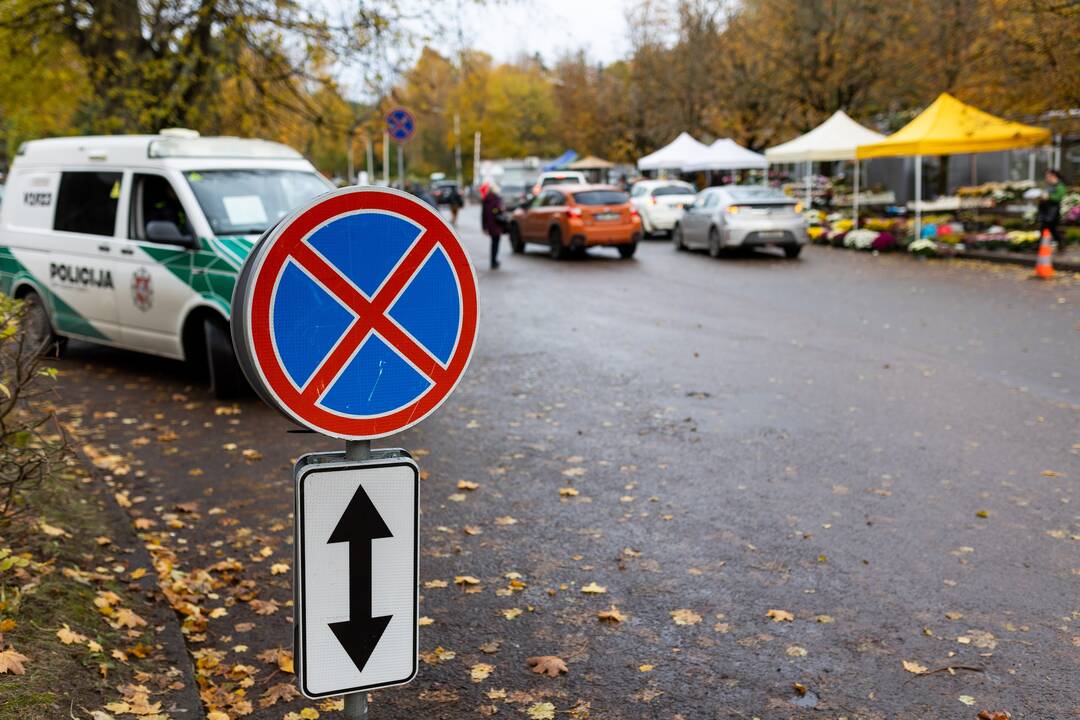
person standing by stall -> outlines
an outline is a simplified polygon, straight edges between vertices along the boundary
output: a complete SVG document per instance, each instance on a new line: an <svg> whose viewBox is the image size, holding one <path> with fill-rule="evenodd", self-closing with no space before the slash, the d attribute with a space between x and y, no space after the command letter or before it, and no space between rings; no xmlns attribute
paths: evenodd
<svg viewBox="0 0 1080 720"><path fill-rule="evenodd" d="M458 215L460 210L464 204L464 199L456 183L450 187L448 194L448 203L451 214L451 223L456 229Z"/></svg>
<svg viewBox="0 0 1080 720"><path fill-rule="evenodd" d="M1038 206L1037 216L1040 236L1044 229L1049 231L1059 250L1064 246L1058 227L1061 215L1061 202L1067 194L1067 188L1059 171L1051 168L1045 172L1046 187Z"/></svg>
<svg viewBox="0 0 1080 720"><path fill-rule="evenodd" d="M490 268L494 270L499 268L498 255L500 241L503 230L503 225L501 217L504 211L502 200L498 192L498 187L493 183L485 183L479 188L482 200L482 227L485 233L491 237Z"/></svg>

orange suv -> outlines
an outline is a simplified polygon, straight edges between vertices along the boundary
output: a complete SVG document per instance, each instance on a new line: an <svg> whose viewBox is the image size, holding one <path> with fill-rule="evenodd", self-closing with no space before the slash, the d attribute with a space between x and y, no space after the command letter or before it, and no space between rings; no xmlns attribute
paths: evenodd
<svg viewBox="0 0 1080 720"><path fill-rule="evenodd" d="M641 223L637 211L630 204L628 194L613 186L575 184L546 187L529 203L513 211L510 228L510 242L514 253L522 253L528 243L548 245L551 256L556 259L565 258L571 251L583 251L589 247L598 246L615 247L622 258L632 258L641 237Z"/></svg>

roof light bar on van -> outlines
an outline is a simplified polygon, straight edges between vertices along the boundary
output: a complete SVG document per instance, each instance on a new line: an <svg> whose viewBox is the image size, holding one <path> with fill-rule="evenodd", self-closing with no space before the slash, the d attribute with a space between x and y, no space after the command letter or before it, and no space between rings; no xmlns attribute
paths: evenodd
<svg viewBox="0 0 1080 720"><path fill-rule="evenodd" d="M303 159L302 155L291 148L281 144L262 140L231 137L201 137L181 136L163 133L160 137L150 140L147 151L149 158L221 158L244 159Z"/></svg>

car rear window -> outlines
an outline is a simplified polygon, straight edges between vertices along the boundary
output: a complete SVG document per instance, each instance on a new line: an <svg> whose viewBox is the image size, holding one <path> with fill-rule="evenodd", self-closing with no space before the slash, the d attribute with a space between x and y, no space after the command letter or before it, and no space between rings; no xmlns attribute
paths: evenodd
<svg viewBox="0 0 1080 720"><path fill-rule="evenodd" d="M771 188L759 186L745 186L741 187L728 188L727 190L735 201L739 203L768 202L766 203L781 202L786 202L794 204L793 199L778 190Z"/></svg>
<svg viewBox="0 0 1080 720"><path fill-rule="evenodd" d="M694 191L692 188L680 185L670 185L666 186L658 187L652 191L652 196L683 195L693 195Z"/></svg>
<svg viewBox="0 0 1080 720"><path fill-rule="evenodd" d="M542 186L556 185L561 184L573 184L581 182L581 178L574 176L550 176L543 179Z"/></svg>
<svg viewBox="0 0 1080 720"><path fill-rule="evenodd" d="M610 205L623 204L628 202L628 196L625 192L610 190L593 190L574 193L573 197L578 204L587 206L596 205Z"/></svg>

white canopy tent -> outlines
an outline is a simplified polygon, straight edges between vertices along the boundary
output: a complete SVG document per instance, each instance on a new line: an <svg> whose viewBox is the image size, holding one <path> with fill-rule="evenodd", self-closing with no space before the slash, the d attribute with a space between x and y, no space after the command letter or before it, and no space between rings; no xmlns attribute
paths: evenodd
<svg viewBox="0 0 1080 720"><path fill-rule="evenodd" d="M843 110L838 110L823 123L806 133L788 142L766 149L765 156L770 163L807 163L806 182L806 206L811 207L811 172L813 161L855 161L854 188L854 221L858 222L860 165L856 157L856 147L879 142L886 137L852 120Z"/></svg>
<svg viewBox="0 0 1080 720"><path fill-rule="evenodd" d="M753 169L765 170L768 166L768 161L765 156L750 150L727 138L721 138L712 143L704 152L689 162L683 165L682 169L686 172L722 170Z"/></svg>
<svg viewBox="0 0 1080 720"><path fill-rule="evenodd" d="M708 151L708 147L685 132L681 132L678 137L666 146L654 152L639 159L637 164L638 170L680 170L688 163Z"/></svg>

